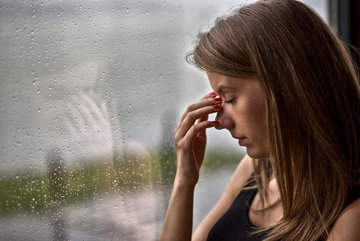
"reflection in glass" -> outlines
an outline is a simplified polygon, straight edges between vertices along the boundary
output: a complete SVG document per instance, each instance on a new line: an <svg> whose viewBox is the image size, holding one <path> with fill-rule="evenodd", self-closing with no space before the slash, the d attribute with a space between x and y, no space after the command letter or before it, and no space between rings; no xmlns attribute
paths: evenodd
<svg viewBox="0 0 360 241"><path fill-rule="evenodd" d="M200 27L207 24L209 20L234 5L234 1L220 1L214 4L207 1L99 1L95 0L87 1L32 1L9 0L0 2L0 76L1 150L0 173L0 231L3 240L156 240L161 227L176 166L173 131L179 117L186 105L210 90L203 74L186 65L185 56ZM230 174L230 167L223 173L210 172L226 165L233 167L243 154L230 139L227 133L216 134L212 129L209 133L209 149L199 190L206 190L207 181L218 191L204 200L200 194L194 204L203 207L202 213L195 213L195 226L216 200Z"/></svg>

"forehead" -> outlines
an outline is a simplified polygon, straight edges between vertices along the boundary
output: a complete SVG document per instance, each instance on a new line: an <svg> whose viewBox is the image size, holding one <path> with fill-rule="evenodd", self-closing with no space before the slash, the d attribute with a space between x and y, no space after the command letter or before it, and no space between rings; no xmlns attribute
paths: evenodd
<svg viewBox="0 0 360 241"><path fill-rule="evenodd" d="M207 72L207 74L210 84L212 88L216 93L221 94L225 92L234 91L235 91L239 88L245 83L243 83L244 78L235 77L223 75L217 73Z"/></svg>

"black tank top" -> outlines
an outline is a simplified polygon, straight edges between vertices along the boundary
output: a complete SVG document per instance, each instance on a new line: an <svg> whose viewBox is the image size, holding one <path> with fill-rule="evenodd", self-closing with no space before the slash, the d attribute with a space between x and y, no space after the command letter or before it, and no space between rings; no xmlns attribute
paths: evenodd
<svg viewBox="0 0 360 241"><path fill-rule="evenodd" d="M256 231L257 227L250 222L248 214L250 205L257 192L257 189L251 189L249 190L242 190L236 198L228 210L215 224L210 231L208 236L207 241L218 241L222 240L231 241L259 241L265 239L265 233L254 234L251 232ZM254 185L254 182L250 182L246 187Z"/></svg>
<svg viewBox="0 0 360 241"><path fill-rule="evenodd" d="M236 198L228 210L215 224L210 231L207 238L207 241L261 241L266 238L267 232L263 232L254 234L254 230L255 232L259 228L252 224L250 220L248 215L249 211L249 207L257 192L257 189L251 189L249 190L242 190ZM360 197L360 186L356 186L351 190L345 203L345 207L346 206L355 200ZM250 182L247 186L253 186L255 182Z"/></svg>

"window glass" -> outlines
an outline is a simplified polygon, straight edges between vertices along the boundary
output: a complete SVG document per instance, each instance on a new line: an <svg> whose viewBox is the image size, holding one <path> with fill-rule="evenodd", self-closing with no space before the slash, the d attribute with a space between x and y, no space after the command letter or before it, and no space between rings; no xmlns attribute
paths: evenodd
<svg viewBox="0 0 360 241"><path fill-rule="evenodd" d="M183 1L84 0L42 1L5 0L0 2L0 113L1 117L0 138L1 159L0 164L0 229L3 240L157 240L165 213L175 171L176 164L172 133L179 117L186 106L211 90L205 75L185 62L185 55L190 50L200 28L207 28L214 18L239 2L237 1ZM196 192L194 222L195 227L217 199L231 174L231 170L245 151L237 146L226 131L209 130L209 146L200 183ZM323 0L309 2L326 15L327 2ZM210 189L208 185L219 185ZM220 167L222 171L214 172Z"/></svg>

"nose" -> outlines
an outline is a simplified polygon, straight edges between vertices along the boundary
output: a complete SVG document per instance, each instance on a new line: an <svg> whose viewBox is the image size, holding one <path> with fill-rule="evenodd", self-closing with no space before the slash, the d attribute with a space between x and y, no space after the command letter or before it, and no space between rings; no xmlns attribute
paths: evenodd
<svg viewBox="0 0 360 241"><path fill-rule="evenodd" d="M219 122L219 124L214 128L219 129L230 129L234 127L234 123L231 118L230 116L224 108L222 108L217 114L215 120Z"/></svg>

